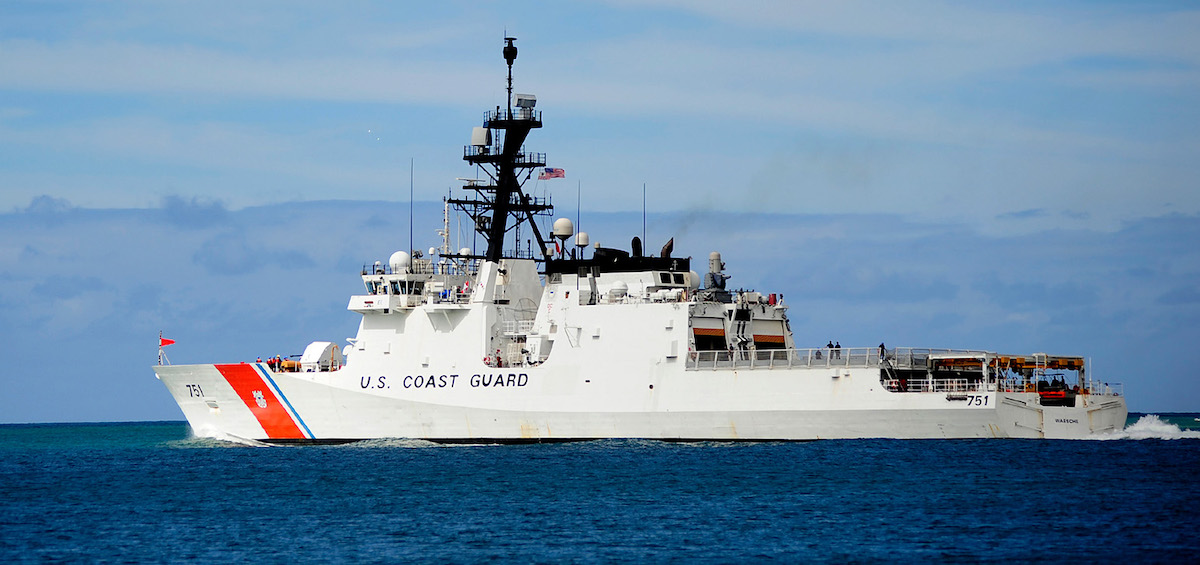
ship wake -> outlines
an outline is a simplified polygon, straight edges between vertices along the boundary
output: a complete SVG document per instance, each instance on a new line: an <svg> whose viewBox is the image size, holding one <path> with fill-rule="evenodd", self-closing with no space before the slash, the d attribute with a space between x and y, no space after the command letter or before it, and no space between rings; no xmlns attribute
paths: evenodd
<svg viewBox="0 0 1200 565"><path fill-rule="evenodd" d="M1174 424L1163 421L1158 415L1148 414L1140 418L1134 423L1119 431L1095 435L1088 439L1105 440L1121 440L1125 439L1134 440L1157 439L1166 440L1189 439L1200 439L1200 430L1185 430Z"/></svg>

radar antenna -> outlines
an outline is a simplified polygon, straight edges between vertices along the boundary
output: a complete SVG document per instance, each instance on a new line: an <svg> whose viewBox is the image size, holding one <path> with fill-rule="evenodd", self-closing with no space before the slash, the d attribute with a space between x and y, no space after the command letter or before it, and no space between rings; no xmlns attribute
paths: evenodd
<svg viewBox="0 0 1200 565"><path fill-rule="evenodd" d="M518 49L513 42L517 39L514 37L505 37L506 45L503 50L503 55L507 63L508 70L507 79L508 109L511 114L513 89L512 82L512 67L518 53Z"/></svg>

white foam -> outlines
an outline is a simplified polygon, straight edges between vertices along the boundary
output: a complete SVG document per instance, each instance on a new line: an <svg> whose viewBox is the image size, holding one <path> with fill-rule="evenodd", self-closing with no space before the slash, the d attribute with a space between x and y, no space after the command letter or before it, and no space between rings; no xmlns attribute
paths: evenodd
<svg viewBox="0 0 1200 565"><path fill-rule="evenodd" d="M267 447L267 444L254 440L231 435L220 432L215 426L205 426L199 429L189 426L190 433L188 438L169 442L171 446L182 448L242 447Z"/></svg>
<svg viewBox="0 0 1200 565"><path fill-rule="evenodd" d="M234 448L257 447L263 444L256 446L234 440L225 440L214 438L190 437L190 438L179 440L175 440L165 443L168 447L185 449L194 448L208 449L209 448Z"/></svg>
<svg viewBox="0 0 1200 565"><path fill-rule="evenodd" d="M417 439L389 438L381 438L358 441L335 446L332 446L339 448L424 448L447 447L453 447L468 444L442 444L430 441Z"/></svg>
<svg viewBox="0 0 1200 565"><path fill-rule="evenodd" d="M1183 439L1200 439L1200 431L1194 430L1183 430L1171 423L1162 421L1157 415L1150 414L1140 417L1139 420L1120 431L1094 435L1091 439L1106 440L1131 439L1135 440L1152 439L1164 439L1168 440Z"/></svg>

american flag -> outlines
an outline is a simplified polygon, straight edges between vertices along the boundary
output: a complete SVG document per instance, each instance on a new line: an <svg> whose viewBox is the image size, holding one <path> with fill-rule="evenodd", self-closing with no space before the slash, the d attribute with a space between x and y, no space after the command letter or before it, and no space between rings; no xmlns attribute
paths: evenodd
<svg viewBox="0 0 1200 565"><path fill-rule="evenodd" d="M553 168L547 167L539 174L538 179L541 180L546 180L556 178L565 178L565 170L561 168Z"/></svg>

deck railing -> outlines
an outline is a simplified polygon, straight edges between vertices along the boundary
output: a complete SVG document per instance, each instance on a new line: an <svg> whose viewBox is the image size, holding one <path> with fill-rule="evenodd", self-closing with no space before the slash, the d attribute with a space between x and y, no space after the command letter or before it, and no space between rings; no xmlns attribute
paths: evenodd
<svg viewBox="0 0 1200 565"><path fill-rule="evenodd" d="M1082 388L1076 389L1074 380L1067 383L1071 388L1077 392L1088 394L1123 396L1124 391L1123 383L1110 383L1088 378L1084 382ZM1008 392L1037 392L1037 381L1032 379L1008 378L1000 381L999 386L1001 391Z"/></svg>
<svg viewBox="0 0 1200 565"><path fill-rule="evenodd" d="M979 392L989 392L997 390L997 384L980 379L973 380L950 378L922 378L918 379L884 379L883 384L887 390L895 392L937 392L956 393Z"/></svg>
<svg viewBox="0 0 1200 565"><path fill-rule="evenodd" d="M1124 396L1124 390L1123 383L1109 383L1088 379L1085 388L1089 393L1094 394L1112 395L1119 396Z"/></svg>
<svg viewBox="0 0 1200 565"><path fill-rule="evenodd" d="M926 367L930 354L948 354L968 356L984 354L979 351L967 350L908 348L894 348L883 351L878 347L862 348L819 348L740 351L702 351L688 353L687 369L714 369L745 368L760 369L806 367L843 367L847 368L880 367L885 359L890 367L902 369Z"/></svg>
<svg viewBox="0 0 1200 565"><path fill-rule="evenodd" d="M929 365L930 356L949 357L981 357L986 355L995 358L996 354L975 350L900 348L881 350L877 348L812 348L808 349L733 351L689 351L685 367L690 370L748 369L759 370L800 367L807 368L883 368L897 370L926 369ZM1001 379L923 378L907 379L884 377L883 384L892 391L960 393L982 391L1035 392L1038 375L1022 376L1010 373ZM1087 378L1080 391L1090 394L1123 396L1123 384L1109 383Z"/></svg>

